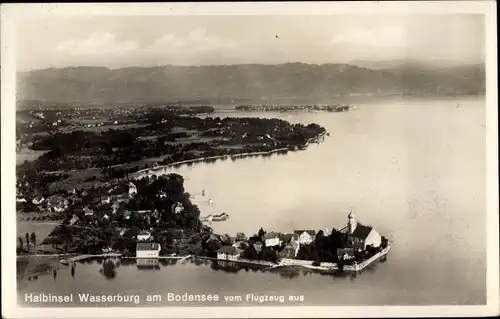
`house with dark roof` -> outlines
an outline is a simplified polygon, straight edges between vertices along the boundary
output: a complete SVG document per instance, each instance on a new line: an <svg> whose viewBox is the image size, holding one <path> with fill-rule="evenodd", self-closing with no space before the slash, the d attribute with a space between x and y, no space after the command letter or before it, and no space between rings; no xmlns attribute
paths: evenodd
<svg viewBox="0 0 500 319"><path fill-rule="evenodd" d="M253 246L257 253L260 253L262 249L263 244L264 245L261 241L256 241L258 242L254 242L253 245Z"/></svg>
<svg viewBox="0 0 500 319"><path fill-rule="evenodd" d="M314 240L316 235L316 231L314 230L295 230L294 233L298 235L298 243L301 244L309 244Z"/></svg>
<svg viewBox="0 0 500 319"><path fill-rule="evenodd" d="M158 243L150 243L138 242L136 245L136 258L157 258L159 255L160 250L161 252L161 245Z"/></svg>
<svg viewBox="0 0 500 319"><path fill-rule="evenodd" d="M217 259L222 260L231 260L233 261L238 259L239 258L239 254L237 249L235 247L228 245L221 247L217 252Z"/></svg>
<svg viewBox="0 0 500 319"><path fill-rule="evenodd" d="M280 238L280 244L287 244L293 241L294 242L298 242L299 236L298 234L292 233L286 233L284 234L280 234L279 240Z"/></svg>
<svg viewBox="0 0 500 319"><path fill-rule="evenodd" d="M263 237L264 241L266 247L271 247L276 246L280 244L280 237L279 239L280 234L276 232L268 232L270 233L265 233Z"/></svg>
<svg viewBox="0 0 500 319"><path fill-rule="evenodd" d="M351 212L348 216L348 222L346 227L341 230L346 233L347 237L347 242L349 246L357 250L365 250L367 246L380 247L382 240L380 234L376 230L371 227L360 224L356 219L355 215Z"/></svg>
<svg viewBox="0 0 500 319"><path fill-rule="evenodd" d="M279 257L282 258L294 258L297 256L300 246L298 242L298 241L291 240L279 254Z"/></svg>

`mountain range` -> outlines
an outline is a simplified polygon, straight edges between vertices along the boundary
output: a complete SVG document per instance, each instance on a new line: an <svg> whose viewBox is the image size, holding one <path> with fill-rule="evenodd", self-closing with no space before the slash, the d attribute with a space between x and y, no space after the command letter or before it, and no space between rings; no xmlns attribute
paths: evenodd
<svg viewBox="0 0 500 319"><path fill-rule="evenodd" d="M51 68L17 73L17 92L18 100L35 100L67 103L102 102L153 102L192 101L201 100L212 103L226 99L230 101L258 100L264 97L271 99L290 98L324 98L357 94L385 95L392 94L435 95L458 94L485 94L485 64L479 64L436 68L417 63L383 63L379 61L354 61L350 64L317 64L290 63L275 65L249 64L243 65L195 66L181 66L129 67L117 69L111 69L104 67L79 67Z"/></svg>

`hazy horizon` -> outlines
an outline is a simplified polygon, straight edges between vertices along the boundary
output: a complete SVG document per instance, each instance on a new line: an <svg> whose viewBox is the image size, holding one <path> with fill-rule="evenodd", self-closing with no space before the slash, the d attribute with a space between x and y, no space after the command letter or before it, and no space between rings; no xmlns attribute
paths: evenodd
<svg viewBox="0 0 500 319"><path fill-rule="evenodd" d="M107 16L46 18L32 17L27 21L19 20L17 26L17 68L20 72L50 68L78 67L89 66L114 69L130 67L150 67L176 65L187 66L261 64L270 65L292 63L319 64L351 64L357 61L379 61L406 60L438 66L451 66L469 64L480 64L485 62L485 22L483 14L414 15L266 16Z"/></svg>

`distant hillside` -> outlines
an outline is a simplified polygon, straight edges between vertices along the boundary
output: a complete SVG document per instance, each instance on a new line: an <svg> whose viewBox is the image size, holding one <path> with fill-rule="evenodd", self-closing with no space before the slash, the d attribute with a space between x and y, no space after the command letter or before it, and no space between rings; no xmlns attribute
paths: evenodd
<svg viewBox="0 0 500 319"><path fill-rule="evenodd" d="M191 100L202 99L206 102L215 102L221 98L238 100L267 98L288 98L331 97L336 95L365 94L479 94L485 93L485 65L477 65L439 69L433 68L408 67L404 64L382 70L378 70L346 64L331 64L317 65L297 63L275 65L188 66L133 67L118 69L110 69L103 67L84 67L54 68L18 73L18 99L23 99L62 102L135 102Z"/></svg>

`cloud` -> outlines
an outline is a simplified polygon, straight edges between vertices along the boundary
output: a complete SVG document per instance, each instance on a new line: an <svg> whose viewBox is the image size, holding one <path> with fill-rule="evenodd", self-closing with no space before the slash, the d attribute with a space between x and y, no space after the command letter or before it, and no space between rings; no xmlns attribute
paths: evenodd
<svg viewBox="0 0 500 319"><path fill-rule="evenodd" d="M127 40L119 40L115 34L107 33L95 33L84 39L75 39L66 41L59 44L55 49L56 52L73 55L85 56L100 55L114 55L128 53L137 49L139 44L135 41Z"/></svg>
<svg viewBox="0 0 500 319"><path fill-rule="evenodd" d="M387 26L376 29L359 29L344 33L339 34L333 37L329 44L343 44L359 46L366 45L374 47L403 47L407 45L407 33L404 28L396 26Z"/></svg>
<svg viewBox="0 0 500 319"><path fill-rule="evenodd" d="M170 33L164 35L155 41L150 47L146 48L146 51L155 52L176 52L183 51L187 54L194 52L200 52L215 51L221 49L232 49L237 47L236 44L207 34L206 29L200 28L192 30L186 37L177 37Z"/></svg>

